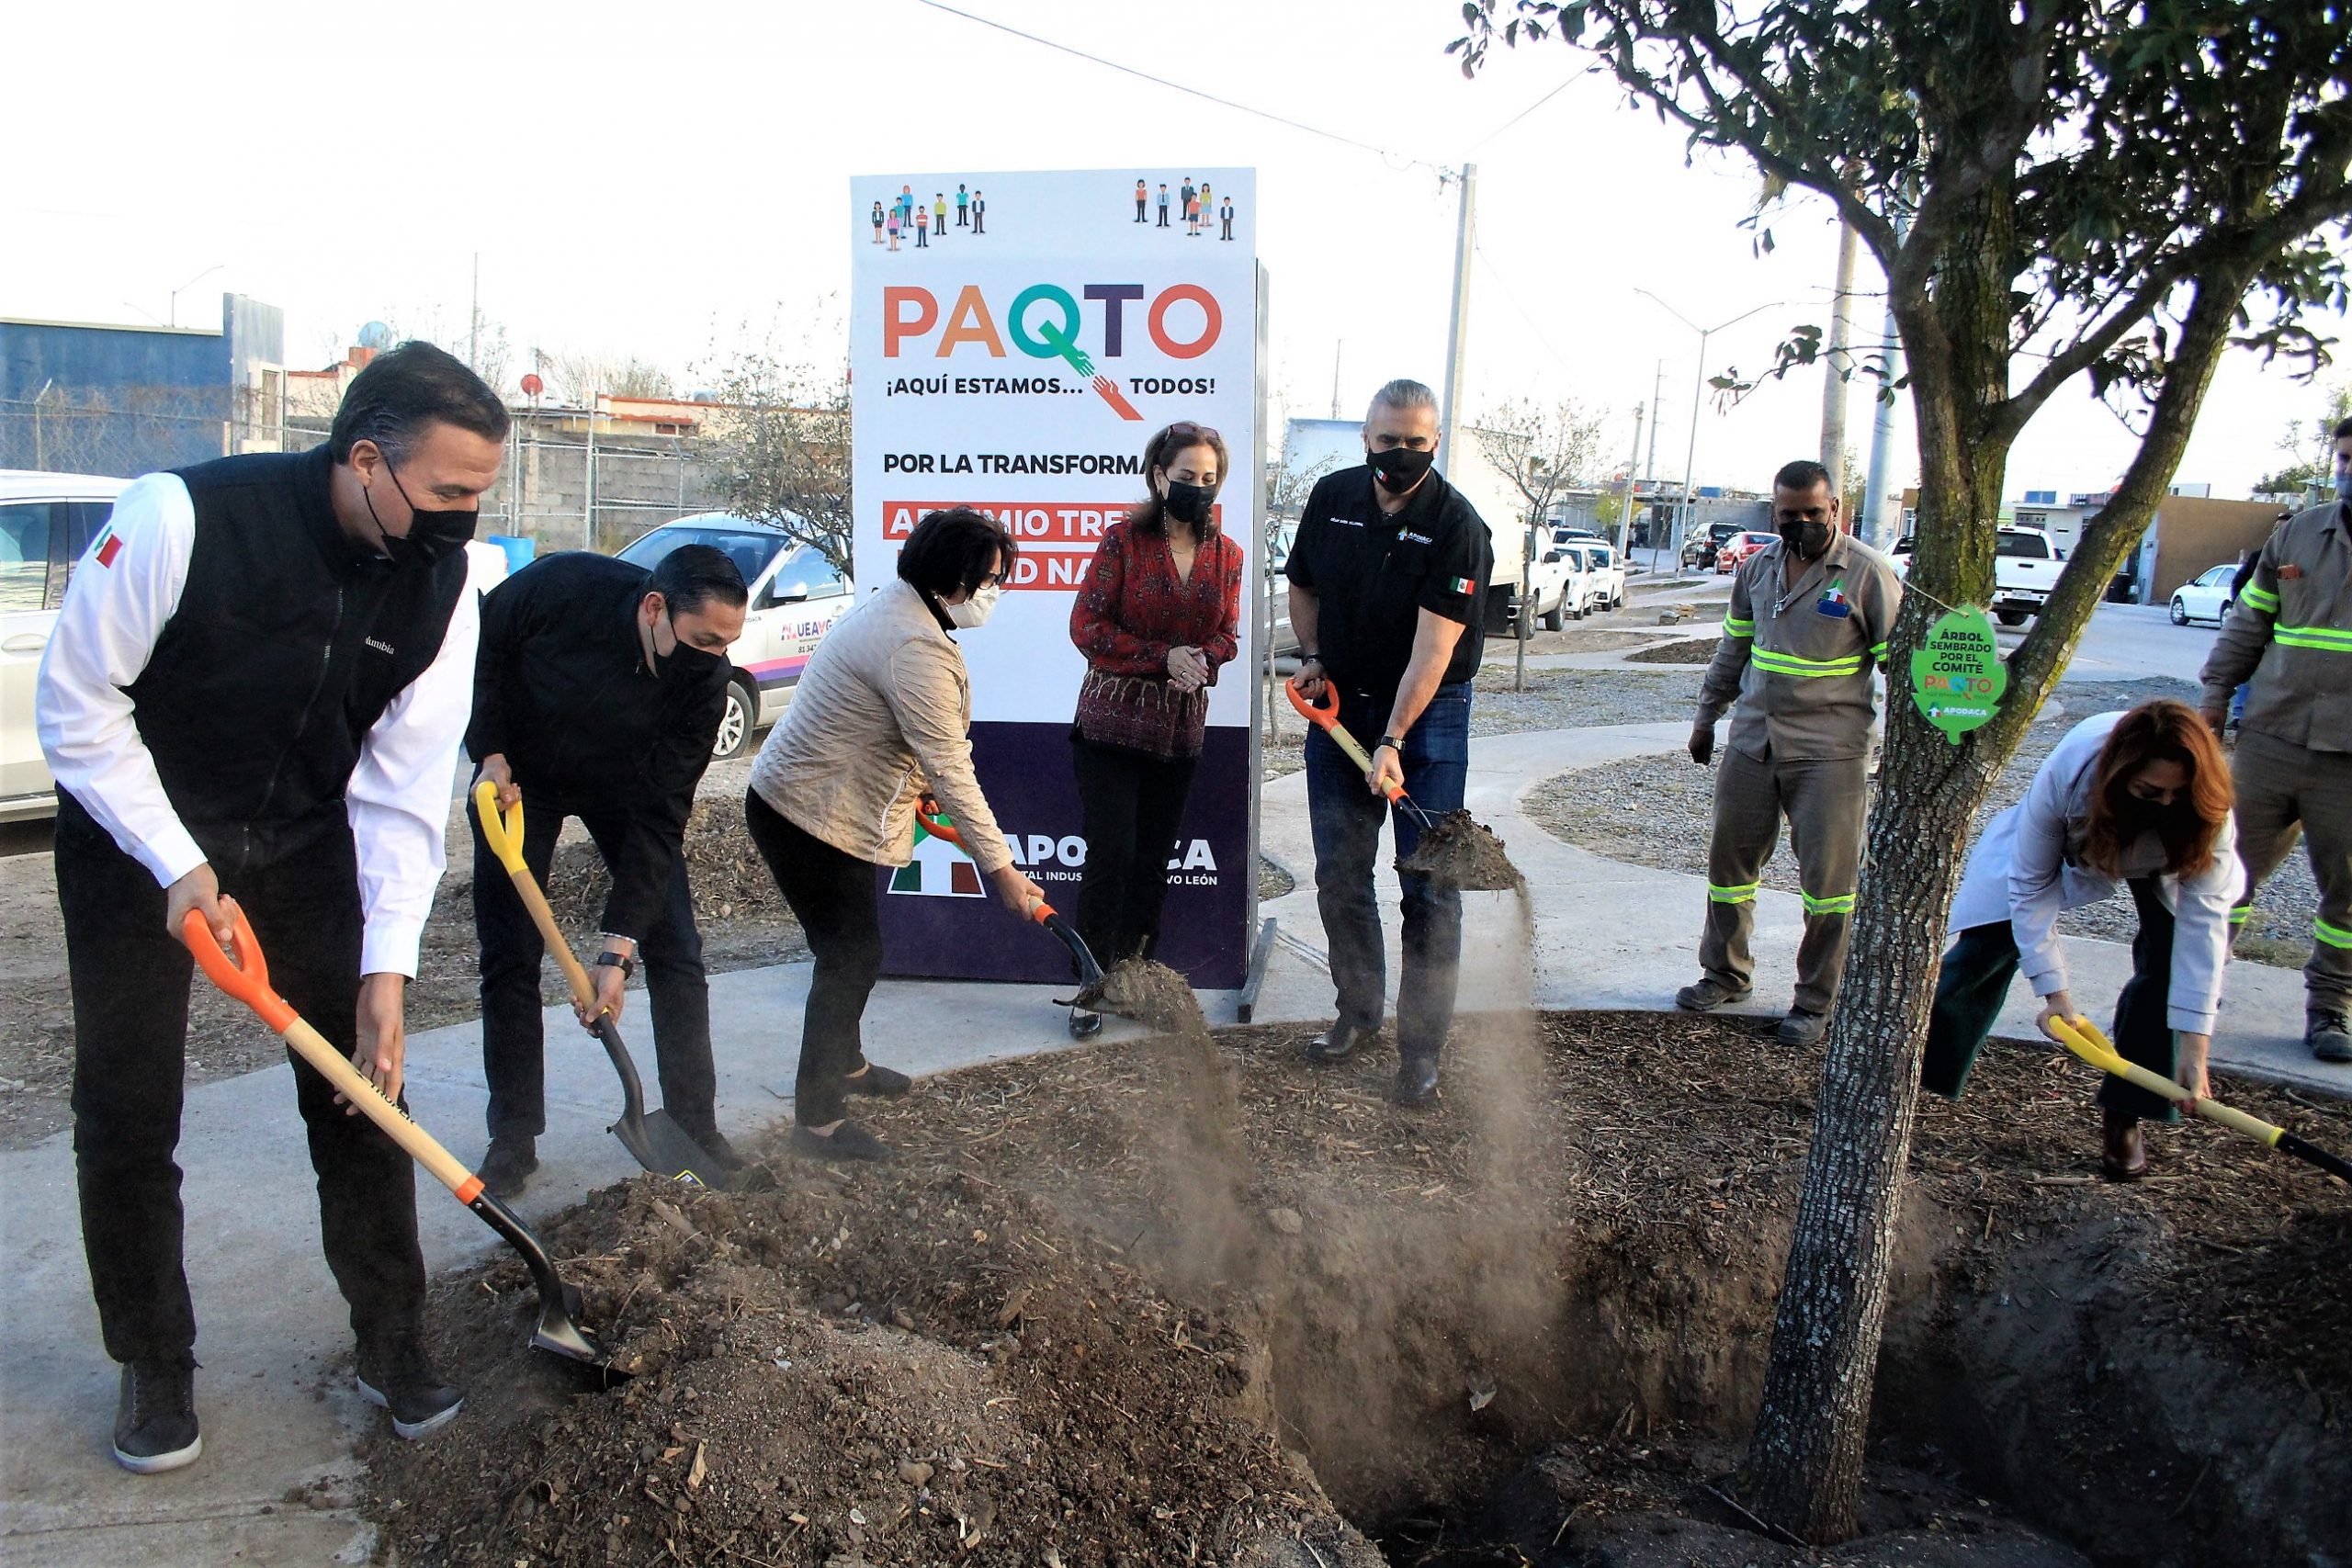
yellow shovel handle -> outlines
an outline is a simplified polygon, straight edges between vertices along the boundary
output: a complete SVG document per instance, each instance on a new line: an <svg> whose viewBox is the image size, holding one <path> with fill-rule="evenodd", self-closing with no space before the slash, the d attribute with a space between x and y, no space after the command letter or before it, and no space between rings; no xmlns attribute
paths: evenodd
<svg viewBox="0 0 2352 1568"><path fill-rule="evenodd" d="M577 1003L584 1009L594 1004L595 989L570 946L523 855L524 809L519 793L514 806L502 815L496 806L496 786L485 779L475 785L474 803L484 837L505 869L540 933L545 946L556 958Z"/></svg>
<svg viewBox="0 0 2352 1568"><path fill-rule="evenodd" d="M2098 1026L2086 1016L2070 1020L2053 1020L2052 1027L2061 1043L2085 1062L2177 1104L2189 1100L2188 1089L2175 1081L2121 1057ZM2198 1096L2194 1102L2197 1114L2270 1147L2276 1145L2282 1129L2204 1096Z"/></svg>

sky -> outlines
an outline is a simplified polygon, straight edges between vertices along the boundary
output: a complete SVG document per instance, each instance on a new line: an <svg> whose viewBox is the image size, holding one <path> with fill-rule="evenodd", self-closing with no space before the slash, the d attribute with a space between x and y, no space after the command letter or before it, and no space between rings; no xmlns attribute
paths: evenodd
<svg viewBox="0 0 2352 1568"><path fill-rule="evenodd" d="M1827 321L1838 231L1821 203L1777 209L1770 255L1755 247L1753 171L1721 153L1687 161L1683 141L1558 42L1495 51L1475 83L1443 51L1462 26L1452 0L1200 0L1179 9L1076 0L957 0L962 10L1249 107L1223 107L911 0L707 0L690 7L423 1L401 7L96 3L19 8L8 24L11 121L40 130L40 156L13 160L0 206L0 315L130 322L164 319L210 324L224 288L282 306L291 366L324 366L372 319L461 344L477 259L482 313L505 326L519 375L531 350L652 360L690 390L735 346L765 341L827 359L842 352L850 248L837 213L855 173L1249 164L1258 170L1261 258L1269 272L1270 412L1329 416L1359 414L1374 386L1396 375L1443 384L1457 195L1438 171L1476 163L1478 186L1464 408L1573 398L1609 413L1613 471L1633 453L1637 402L1661 477L1760 489L1783 460L1818 454L1823 378L1807 369L1725 408L1694 390L1700 327L1752 316L1708 340L1705 373L1759 370L1788 327ZM2218 376L2177 478L2233 496L2280 464L2278 436L2323 400L2281 369L2233 353ZM2007 489L2104 490L2130 458L2134 438L2077 383L2052 401L2012 454ZM1868 460L1873 406L1862 387L1849 397L1849 445ZM1896 485L1917 476L1905 402L1889 466ZM1876 337L1883 304L1856 303L1858 337ZM1881 287L1865 252L1857 288Z"/></svg>

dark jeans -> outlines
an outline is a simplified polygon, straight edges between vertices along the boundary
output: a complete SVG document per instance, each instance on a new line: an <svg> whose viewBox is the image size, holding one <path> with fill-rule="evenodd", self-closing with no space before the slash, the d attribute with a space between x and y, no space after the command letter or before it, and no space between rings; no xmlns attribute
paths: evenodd
<svg viewBox="0 0 2352 1568"><path fill-rule="evenodd" d="M1097 744L1073 738L1073 764L1081 801L1086 853L1076 914L1076 927L1089 950L1105 968L1124 958L1148 954L1157 947L1171 858L1198 758L1160 759L1126 748Z"/></svg>
<svg viewBox="0 0 2352 1568"><path fill-rule="evenodd" d="M74 1144L84 1243L106 1350L116 1360L185 1359L195 1345L196 1323L183 1261L182 1173L174 1156L180 1132L192 956L164 931L165 892L71 796L61 792L54 852L75 1018ZM368 1119L345 1114L325 1078L289 1052L318 1192L324 1254L361 1338L421 1332L425 1279L417 1232L413 1171L408 1156ZM327 1040L345 1052L353 1047L363 926L355 853L348 828L340 826L293 859L224 880L251 921L276 989Z"/></svg>
<svg viewBox="0 0 2352 1568"><path fill-rule="evenodd" d="M2010 924L2003 920L1962 931L1945 956L1932 1006L1922 1066L1921 1087L1956 1100L1962 1093L1976 1057L2002 1008L2020 959ZM2110 1035L2120 1055L2170 1078L2176 1071L2175 1042L2168 1022L2168 995L2175 920L2161 900L2155 878L2134 878L2129 882L2141 924L2133 941L2133 974L2118 998ZM2096 1100L2103 1107L2143 1119L2177 1122L2179 1112L2169 1101L2112 1076L2104 1075Z"/></svg>
<svg viewBox="0 0 2352 1568"><path fill-rule="evenodd" d="M540 987L545 944L508 874L486 843L477 818L469 812L474 845L473 906L479 942L485 1077L489 1093L486 1121L490 1136L538 1136L545 1131L543 1013ZM657 921L640 938L639 956L646 980L659 1081L664 1108L692 1133L714 1128L716 1082L711 1043L707 981L683 854L673 867ZM524 859L543 888L567 813L552 807L526 815ZM619 818L596 813L580 818L609 869L620 847L623 825Z"/></svg>
<svg viewBox="0 0 2352 1568"><path fill-rule="evenodd" d="M795 1091L796 1121L820 1128L844 1116L843 1080L865 1065L860 1029L863 1011L880 974L882 954L876 866L837 849L802 829L752 792L746 795L746 827L806 936L815 961L806 1006Z"/></svg>
<svg viewBox="0 0 2352 1568"><path fill-rule="evenodd" d="M1363 772L1317 727L1306 736L1306 768L1318 900L1341 1024L1375 1030L1382 1021L1385 986L1385 959L1374 886L1374 865L1383 821L1392 816L1390 805L1369 792ZM1403 942L1398 1007L1398 1049L1407 1058L1437 1056L1442 1050L1453 1011L1461 944L1460 891L1433 886L1424 877L1402 877ZM1407 793L1432 817L1461 807L1465 784L1471 687L1467 682L1442 686L1404 741L1403 762ZM1388 699L1342 693L1340 723L1363 744L1376 743L1386 723ZM1406 858L1418 841L1419 829L1409 813L1393 812L1396 853Z"/></svg>

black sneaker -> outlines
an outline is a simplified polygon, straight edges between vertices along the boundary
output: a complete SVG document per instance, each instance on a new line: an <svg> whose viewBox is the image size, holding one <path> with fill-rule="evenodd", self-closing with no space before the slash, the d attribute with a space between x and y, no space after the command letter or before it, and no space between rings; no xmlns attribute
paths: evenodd
<svg viewBox="0 0 2352 1568"><path fill-rule="evenodd" d="M1745 1001L1752 994L1750 988L1743 987L1735 989L1711 976L1702 976L1701 979L1678 990L1674 999L1677 1007L1684 1010L1707 1011Z"/></svg>
<svg viewBox="0 0 2352 1568"><path fill-rule="evenodd" d="M2316 1060L2331 1063L2352 1063L2352 1032L2347 1032L2347 1021L2343 1015L2312 1012L2307 1015L2306 1043Z"/></svg>
<svg viewBox="0 0 2352 1568"><path fill-rule="evenodd" d="M463 1393L442 1382L417 1338L405 1336L379 1344L362 1343L358 1348L356 1382L364 1399L390 1412L397 1437L410 1440L419 1438L447 1424L463 1409Z"/></svg>
<svg viewBox="0 0 2352 1568"><path fill-rule="evenodd" d="M1306 1061L1320 1065L1334 1065L1347 1060L1360 1047L1376 1038L1377 1031L1336 1021L1329 1029L1307 1043L1302 1054Z"/></svg>
<svg viewBox="0 0 2352 1568"><path fill-rule="evenodd" d="M910 1092L912 1081L908 1075L869 1062L861 1071L843 1079L844 1092L888 1098L903 1097Z"/></svg>
<svg viewBox="0 0 2352 1568"><path fill-rule="evenodd" d="M525 1134L505 1134L494 1137L475 1172L490 1194L503 1200L518 1197L537 1168L535 1136Z"/></svg>
<svg viewBox="0 0 2352 1568"><path fill-rule="evenodd" d="M159 1473L190 1465L201 1455L202 1444L193 1404L193 1359L134 1361L122 1365L117 1416L112 1438L112 1456L127 1470L141 1474Z"/></svg>
<svg viewBox="0 0 2352 1568"><path fill-rule="evenodd" d="M1390 1096L1392 1103L1408 1108L1423 1108L1434 1104L1440 1097L1440 1065L1437 1057L1415 1056L1402 1059Z"/></svg>
<svg viewBox="0 0 2352 1568"><path fill-rule="evenodd" d="M880 1162L894 1159L896 1152L879 1138L849 1122L839 1122L831 1134L818 1134L804 1124L796 1124L790 1138L790 1146L796 1154L826 1160L855 1159Z"/></svg>

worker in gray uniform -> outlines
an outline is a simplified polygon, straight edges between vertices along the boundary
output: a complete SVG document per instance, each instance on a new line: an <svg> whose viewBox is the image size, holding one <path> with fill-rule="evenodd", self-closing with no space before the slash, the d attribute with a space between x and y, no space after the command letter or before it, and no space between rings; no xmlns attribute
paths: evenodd
<svg viewBox="0 0 2352 1568"><path fill-rule="evenodd" d="M2248 686L2233 761L2237 849L2245 874L2245 893L2230 917L2233 932L2243 928L2261 884L2290 852L2300 826L2320 897L2306 977L2306 1043L2320 1061L2352 1064L2352 418L2333 430L2335 500L2300 513L2278 527L2264 547L2201 671L2203 716L2218 736L2227 721L2233 692L2242 682Z"/></svg>
<svg viewBox="0 0 2352 1568"><path fill-rule="evenodd" d="M1869 786L1867 761L1876 714L1871 671L1883 660L1903 591L1889 558L1844 532L1838 498L1822 464L1800 459L1775 475L1772 503L1779 537L1737 568L1718 647L1704 679L1688 750L1704 766L1714 753L1716 724L1728 707L1734 722L1715 788L1700 979L1676 993L1677 1006L1700 1012L1745 999L1752 989L1751 936L1756 896L1785 815L1799 868L1805 919L1792 1006L1776 1032L1781 1043L1802 1046L1819 1041L1838 987L1857 887Z"/></svg>

